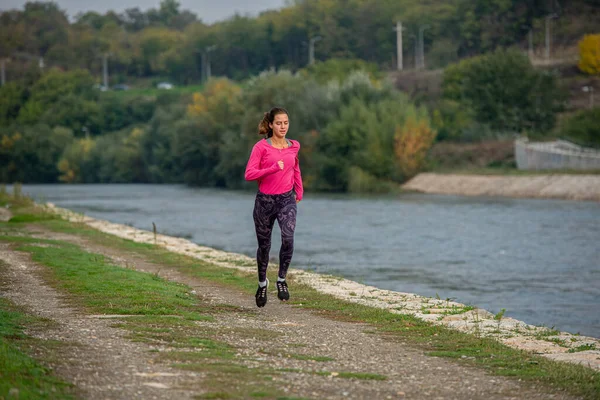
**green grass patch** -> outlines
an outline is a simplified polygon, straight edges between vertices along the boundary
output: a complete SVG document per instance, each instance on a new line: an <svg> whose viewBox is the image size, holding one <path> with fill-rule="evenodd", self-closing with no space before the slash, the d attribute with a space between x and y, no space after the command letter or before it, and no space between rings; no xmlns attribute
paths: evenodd
<svg viewBox="0 0 600 400"><path fill-rule="evenodd" d="M473 310L476 308L473 306L466 306L462 307L453 305L451 308L441 313L440 315L455 315L462 314L469 311Z"/></svg>
<svg viewBox="0 0 600 400"><path fill-rule="evenodd" d="M13 217L7 222L12 223L28 223L60 219L56 215L41 213L37 214L21 214Z"/></svg>
<svg viewBox="0 0 600 400"><path fill-rule="evenodd" d="M31 347L34 343L41 344L37 340L30 338L23 333L24 327L36 324L44 324L48 322L29 315L4 298L0 298L0 398L41 399L70 399L75 398L73 386L54 376L49 369L28 355L26 349Z"/></svg>
<svg viewBox="0 0 600 400"><path fill-rule="evenodd" d="M95 312L111 314L168 315L194 316L198 319L199 315L194 315L197 299L190 294L190 289L182 285L167 281L160 277L116 266L109 262L104 256L83 251L76 246L66 243L55 242L61 245L56 247L39 247L34 244L21 246L16 249L30 252L34 261L52 267L56 285L80 299L83 304Z"/></svg>
<svg viewBox="0 0 600 400"><path fill-rule="evenodd" d="M187 86L176 86L171 89L159 89L154 87L138 88L131 88L128 90L111 90L111 91L102 93L103 96L115 96L129 99L137 97L157 97L164 94L167 95L185 95L203 91L203 85L189 85Z"/></svg>
<svg viewBox="0 0 600 400"><path fill-rule="evenodd" d="M571 353L573 353L591 350L596 350L596 348L595 344L586 344L573 348L570 349L566 352Z"/></svg>
<svg viewBox="0 0 600 400"><path fill-rule="evenodd" d="M334 359L330 357L326 356L310 355L290 353L286 353L283 351L278 350L268 351L262 350L261 353L268 354L272 356L278 356L286 358L290 358L303 361L310 361L323 362L334 361Z"/></svg>
<svg viewBox="0 0 600 400"><path fill-rule="evenodd" d="M333 374L333 376L346 379L374 380L385 380L388 378L383 375L373 373L351 372L338 372ZM332 376L332 372L323 371L319 371L314 374L322 376Z"/></svg>

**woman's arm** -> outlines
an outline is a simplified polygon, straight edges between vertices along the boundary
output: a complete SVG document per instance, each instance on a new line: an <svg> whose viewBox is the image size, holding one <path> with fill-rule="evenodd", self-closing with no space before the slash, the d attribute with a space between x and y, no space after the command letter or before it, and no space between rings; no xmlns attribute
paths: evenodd
<svg viewBox="0 0 600 400"><path fill-rule="evenodd" d="M298 202L302 200L303 196L303 186L301 173L299 164L299 160L298 156L296 156L294 168L294 190L296 194L296 201Z"/></svg>
<svg viewBox="0 0 600 400"><path fill-rule="evenodd" d="M261 151L257 146L254 146L247 164L245 172L245 180L250 181L257 180L265 176L276 172L280 170L279 164L275 163L270 167L264 169L260 169Z"/></svg>

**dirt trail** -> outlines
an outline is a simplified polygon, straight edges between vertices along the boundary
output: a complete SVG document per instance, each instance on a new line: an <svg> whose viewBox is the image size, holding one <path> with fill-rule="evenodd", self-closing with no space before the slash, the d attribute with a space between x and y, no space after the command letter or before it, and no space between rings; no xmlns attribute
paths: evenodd
<svg viewBox="0 0 600 400"><path fill-rule="evenodd" d="M268 305L263 309L255 308L254 297L185 275L173 268L148 262L136 254L113 250L77 236L50 232L36 226L36 237L68 241L79 245L89 251L110 257L116 263L150 273L159 273L163 278L186 284L198 293L204 301L214 304L226 304L237 307L239 311L219 314L217 321L199 323L222 328L219 340L227 342L237 349L238 356L234 362L251 367L266 367L291 370L275 377L266 385L276 385L290 396L325 399L351 398L468 399L568 399L575 398L558 391L554 393L516 380L488 375L484 371L439 358L429 357L402 342L386 340L367 326L330 320L308 311L278 301L271 285ZM28 255L12 251L2 244L0 256L8 262L9 268L3 275L9 281L7 297L16 303L30 307L35 313L58 322L60 328L47 332L30 332L33 336L77 343L54 366L57 374L81 387L86 393L86 398L157 398L188 398L194 393L179 388L197 387L196 395L202 393L202 375L171 369L168 365L155 363L148 344L130 342L123 338L125 332L109 326L113 321L92 317L66 306L59 293L47 286L36 274L41 267L30 261ZM387 380L343 379L335 375L341 371L384 375ZM247 336L248 329L267 330L274 334ZM286 358L290 352L309 359ZM328 376L314 375L313 371L330 371ZM310 359L317 356L332 358L321 362Z"/></svg>
<svg viewBox="0 0 600 400"><path fill-rule="evenodd" d="M8 244L0 242L0 259L4 260L7 270L0 269L0 279L3 284L2 296L21 306L25 306L35 314L56 322L51 329L28 331L26 333L36 338L46 340L54 340L68 344L58 351L65 352L50 365L54 372L68 382L75 384L83 393L85 399L154 399L191 398L192 392L172 388L179 385L182 380L194 378L194 373L175 370L165 365L155 364L146 345L132 342L124 338L125 331L110 327L115 321L98 316L88 315L67 305L62 295L45 283L40 276L43 267L32 262L28 254L11 250Z"/></svg>

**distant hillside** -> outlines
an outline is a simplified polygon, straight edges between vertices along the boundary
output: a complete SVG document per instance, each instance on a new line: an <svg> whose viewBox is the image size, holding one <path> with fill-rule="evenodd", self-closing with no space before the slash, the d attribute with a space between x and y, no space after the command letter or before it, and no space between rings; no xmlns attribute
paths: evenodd
<svg viewBox="0 0 600 400"><path fill-rule="evenodd" d="M414 67L415 47L421 32L427 68L437 69L463 58L485 53L500 47L518 46L526 51L531 30L535 57L544 57L546 16L557 15L551 22L553 58L572 57L574 47L583 34L600 31L600 2L596 0L506 0L502 1L476 0L398 0L392 1L370 0L296 0L282 10L266 12L255 18L238 16L209 26L201 22L202 17L182 9L176 0L163 0L158 8L144 12L134 7L120 14L109 12L103 15L93 12L82 14L72 24L55 2L29 2L24 9L7 11L0 14L0 58L6 60L6 75L8 80L20 79L40 66L66 69L87 68L100 80L102 75L103 56L107 55L111 84L137 78L164 77L181 84L197 82L207 75L209 62L212 75L242 79L273 67L295 70L307 66L310 43L314 44L315 61L337 58L361 59L376 64L383 70L394 70L396 65L396 33L392 30L398 20L404 27L403 56L407 68Z"/></svg>

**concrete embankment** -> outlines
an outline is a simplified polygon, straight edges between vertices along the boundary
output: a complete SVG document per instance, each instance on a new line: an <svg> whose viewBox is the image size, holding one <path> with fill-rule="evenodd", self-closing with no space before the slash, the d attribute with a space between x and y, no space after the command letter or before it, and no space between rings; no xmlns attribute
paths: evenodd
<svg viewBox="0 0 600 400"><path fill-rule="evenodd" d="M592 201L600 201L600 175L578 175L556 174L521 176L497 176L421 173L402 186L404 189L427 193L473 196L497 196L527 198L545 198Z"/></svg>
<svg viewBox="0 0 600 400"><path fill-rule="evenodd" d="M414 294L384 290L342 278L295 269L289 271L297 281L307 284L319 291L347 301L384 309L392 313L409 314L426 321L460 331L484 337L491 337L511 347L532 352L551 359L580 364L600 371L600 338L587 337L536 326L499 314L494 315L488 311L449 300L425 297ZM153 243L161 246L169 251L193 257L220 266L255 273L255 260L244 255L226 252L198 245L188 240L160 234L155 235L151 232L85 216L48 204L48 210L59 214L74 222L84 223L102 232L141 243Z"/></svg>

